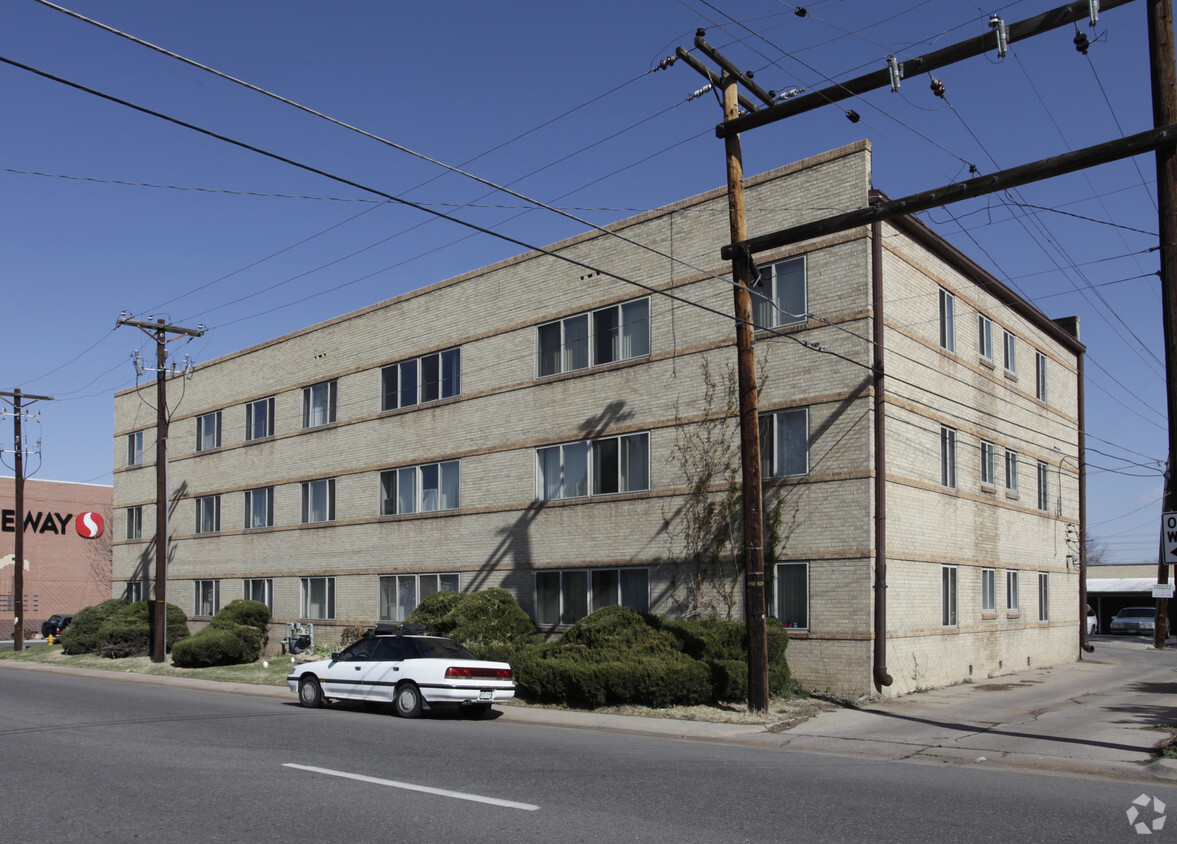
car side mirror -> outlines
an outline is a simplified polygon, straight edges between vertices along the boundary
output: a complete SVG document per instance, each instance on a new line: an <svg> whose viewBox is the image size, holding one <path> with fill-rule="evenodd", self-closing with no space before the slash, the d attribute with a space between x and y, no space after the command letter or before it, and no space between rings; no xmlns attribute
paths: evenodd
<svg viewBox="0 0 1177 844"><path fill-rule="evenodd" d="M339 659L340 654L338 652L334 652L330 655L330 659L333 661L338 661Z"/></svg>

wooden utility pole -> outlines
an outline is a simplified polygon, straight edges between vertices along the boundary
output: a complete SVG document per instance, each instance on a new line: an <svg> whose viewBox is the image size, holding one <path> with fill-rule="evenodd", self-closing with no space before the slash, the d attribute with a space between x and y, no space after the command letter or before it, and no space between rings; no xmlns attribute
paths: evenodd
<svg viewBox="0 0 1177 844"><path fill-rule="evenodd" d="M167 475L167 446L169 423L166 400L167 354L167 334L198 337L206 333L203 326L193 329L169 325L162 318L153 322L120 317L116 324L140 328L155 340L157 349L156 359L157 429L156 456L156 524L155 547L156 570L152 622L152 662L161 663L166 660L166 609L168 510Z"/></svg>
<svg viewBox="0 0 1177 844"><path fill-rule="evenodd" d="M748 657L749 709L755 711L767 711L769 698L768 679L761 475L757 386L753 345L753 317L751 304L749 259L746 254L732 255L734 303L737 344L737 368L741 445L746 629L748 640ZM725 137L728 187L729 222L733 243L746 240L746 217L742 158L739 134ZM722 78L725 121L738 117L739 108L736 78L728 72Z"/></svg>
<svg viewBox="0 0 1177 844"><path fill-rule="evenodd" d="M1168 471L1172 470L1177 452L1177 279L1173 276L1177 268L1177 153L1171 145L1155 151L1159 224L1159 255L1166 368L1166 390L1169 432L1168 447ZM1148 34L1154 126L1167 126L1177 120L1177 72L1175 68L1174 25L1171 0L1148 0ZM1158 597L1154 641L1157 648L1165 647L1168 601ZM1164 512L1177 512L1177 486L1166 478ZM1169 583L1169 567L1164 560L1163 548L1158 567L1158 584Z"/></svg>
<svg viewBox="0 0 1177 844"><path fill-rule="evenodd" d="M25 395L18 387L11 392L0 392L6 402L10 398L14 413L14 492L15 520L13 588L14 594L14 616L13 647L14 651L22 651L24 646L24 628L25 614L23 598L24 590L24 475L23 457L24 453L22 425L22 399L39 400L53 400L49 396Z"/></svg>

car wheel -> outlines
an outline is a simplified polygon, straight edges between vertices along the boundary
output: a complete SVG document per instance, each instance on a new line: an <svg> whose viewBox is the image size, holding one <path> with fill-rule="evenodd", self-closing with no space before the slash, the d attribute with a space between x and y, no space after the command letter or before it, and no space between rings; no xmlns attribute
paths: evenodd
<svg viewBox="0 0 1177 844"><path fill-rule="evenodd" d="M318 708L323 706L324 700L321 686L317 678L311 676L300 678L298 690L299 694L299 701L302 706L310 708Z"/></svg>
<svg viewBox="0 0 1177 844"><path fill-rule="evenodd" d="M489 713L491 708L490 704L482 703L468 703L460 706L460 712L463 717L474 720L482 719Z"/></svg>
<svg viewBox="0 0 1177 844"><path fill-rule="evenodd" d="M406 682L397 688L394 698L394 708L397 715L406 718L417 718L422 712L422 701L421 694L417 686L411 682Z"/></svg>

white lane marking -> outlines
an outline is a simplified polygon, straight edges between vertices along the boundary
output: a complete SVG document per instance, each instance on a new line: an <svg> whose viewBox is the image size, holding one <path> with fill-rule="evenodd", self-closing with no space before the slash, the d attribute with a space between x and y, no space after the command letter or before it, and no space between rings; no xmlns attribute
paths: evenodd
<svg viewBox="0 0 1177 844"><path fill-rule="evenodd" d="M292 763L283 763L286 767L397 788L510 808L535 811L541 807L536 805L471 794L441 789L329 769Z"/></svg>

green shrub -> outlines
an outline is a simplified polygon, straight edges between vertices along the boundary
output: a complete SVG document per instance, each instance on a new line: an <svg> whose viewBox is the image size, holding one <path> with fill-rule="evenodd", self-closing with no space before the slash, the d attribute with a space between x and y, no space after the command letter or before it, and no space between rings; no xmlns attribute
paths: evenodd
<svg viewBox="0 0 1177 844"><path fill-rule="evenodd" d="M149 655L152 650L151 602L141 601L130 604L125 604L102 624L97 633L98 641L97 653L108 658L120 658ZM186 615L178 606L168 603L166 607L165 651L171 650L172 646L189 635Z"/></svg>
<svg viewBox="0 0 1177 844"><path fill-rule="evenodd" d="M216 613L210 621L209 626L214 627L230 628L239 625L247 625L256 629L264 639L268 634L268 626L271 616L270 610L264 603L252 600L238 599L231 602Z"/></svg>
<svg viewBox="0 0 1177 844"><path fill-rule="evenodd" d="M552 644L523 650L513 665L517 685L522 696L532 700L593 708L607 705L636 704L660 707L703 703L710 699L710 680L706 666L681 654L630 656L614 654L612 659L585 660L582 649L558 649Z"/></svg>
<svg viewBox="0 0 1177 844"><path fill-rule="evenodd" d="M172 651L172 664L181 668L194 668L254 663L261 654L263 635L256 627L246 624L231 625L225 621L217 626L210 625L195 635L176 644Z"/></svg>
<svg viewBox="0 0 1177 844"><path fill-rule="evenodd" d="M104 622L128 604L121 599L109 599L98 604L81 609L74 616L69 626L62 632L61 639L64 653L73 655L97 652L99 645L98 632Z"/></svg>
<svg viewBox="0 0 1177 844"><path fill-rule="evenodd" d="M423 599L411 614L407 620L411 622L422 624L427 632L448 635L456 623L450 616L455 607L468 596L464 593L449 591L440 591L432 594Z"/></svg>
<svg viewBox="0 0 1177 844"><path fill-rule="evenodd" d="M421 624L429 631L446 635L463 644L476 658L511 662L520 649L540 643L540 637L533 622L518 605L510 593L500 588L492 588L475 593L437 592L423 600L407 620Z"/></svg>

